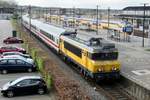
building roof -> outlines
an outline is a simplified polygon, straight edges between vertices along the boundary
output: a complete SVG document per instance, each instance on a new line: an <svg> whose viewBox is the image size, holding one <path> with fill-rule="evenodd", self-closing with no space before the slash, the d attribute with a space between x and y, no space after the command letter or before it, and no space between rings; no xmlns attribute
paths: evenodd
<svg viewBox="0 0 150 100"><path fill-rule="evenodd" d="M122 14L117 16L121 17L125 17L138 18L143 18L143 15L132 15ZM150 18L150 16L145 16L145 18Z"/></svg>
<svg viewBox="0 0 150 100"><path fill-rule="evenodd" d="M130 6L123 9L124 10L137 10L141 11L142 10L143 11L144 10L144 6ZM150 6L146 6L145 9L146 10L150 10Z"/></svg>

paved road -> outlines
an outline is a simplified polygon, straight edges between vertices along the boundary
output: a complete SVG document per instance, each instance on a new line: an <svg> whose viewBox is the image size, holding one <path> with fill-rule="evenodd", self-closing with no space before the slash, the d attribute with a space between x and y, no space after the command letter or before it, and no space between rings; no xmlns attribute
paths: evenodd
<svg viewBox="0 0 150 100"><path fill-rule="evenodd" d="M10 21L6 20L0 20L0 46L6 45L2 43L3 39L9 37L7 36L12 36L11 32L12 32L13 29L11 25ZM4 75L0 74L0 87L2 86L9 81L13 80L22 76L26 76L39 75L38 73L10 73L12 74L8 74ZM11 100L52 100L51 99L47 94L45 95L34 95L26 96L22 96L11 98ZM0 95L0 100L10 100L9 98L4 97ZM22 46L20 45L16 45L15 43L15 46Z"/></svg>

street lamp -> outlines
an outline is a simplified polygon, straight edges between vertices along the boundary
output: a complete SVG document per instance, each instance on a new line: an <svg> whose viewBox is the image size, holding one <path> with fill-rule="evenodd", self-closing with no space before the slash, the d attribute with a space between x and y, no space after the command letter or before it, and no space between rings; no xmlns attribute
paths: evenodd
<svg viewBox="0 0 150 100"><path fill-rule="evenodd" d="M108 7L108 26L107 37L108 39L109 32L110 20L110 7Z"/></svg>
<svg viewBox="0 0 150 100"><path fill-rule="evenodd" d="M99 9L97 4L96 14L97 18L96 22L96 26L97 32L96 30L96 35L98 35L98 31L99 21L98 22L99 16L97 15L99 15L98 11Z"/></svg>
<svg viewBox="0 0 150 100"><path fill-rule="evenodd" d="M142 38L143 36L142 43L142 47L144 47L144 43L145 31L145 10L147 3L144 3L144 4L143 8L144 6L143 11L143 35Z"/></svg>
<svg viewBox="0 0 150 100"><path fill-rule="evenodd" d="M29 5L29 23L30 35L31 37L31 5Z"/></svg>

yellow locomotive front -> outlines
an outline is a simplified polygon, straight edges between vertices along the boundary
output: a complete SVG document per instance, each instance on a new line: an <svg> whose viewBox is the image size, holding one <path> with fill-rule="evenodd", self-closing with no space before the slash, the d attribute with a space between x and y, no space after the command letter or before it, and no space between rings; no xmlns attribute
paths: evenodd
<svg viewBox="0 0 150 100"><path fill-rule="evenodd" d="M102 79L111 78L118 79L120 75L120 64L117 58L118 58L118 51L114 50L115 51L108 51L106 52L102 51L94 53L88 53L87 61L85 62L87 62L87 66L90 71L93 74L92 77L98 79Z"/></svg>
<svg viewBox="0 0 150 100"><path fill-rule="evenodd" d="M120 76L120 63L118 60L118 51L115 47L115 44L111 43L108 42L103 39L99 38L92 38L88 41L84 41L77 38L68 37L67 35L67 37L63 37L61 41L60 46L61 51L65 57L67 57L69 61L71 61L75 63L79 66L80 70L80 73L84 75L85 76L87 76L97 80L100 80L108 78L111 79L118 79Z"/></svg>
<svg viewBox="0 0 150 100"><path fill-rule="evenodd" d="M83 67L84 65L88 71L86 74L86 76L91 76L91 77L99 80L108 78L117 79L120 77L120 62L118 60L118 50L116 49L114 44L113 43L109 43L106 41L97 39L94 39L91 41L91 45L88 46L88 49L83 49L82 60Z"/></svg>

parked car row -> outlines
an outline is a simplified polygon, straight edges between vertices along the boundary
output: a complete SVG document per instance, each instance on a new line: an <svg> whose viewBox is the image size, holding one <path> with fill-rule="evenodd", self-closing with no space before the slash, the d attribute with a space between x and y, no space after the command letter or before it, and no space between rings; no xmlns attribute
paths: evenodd
<svg viewBox="0 0 150 100"><path fill-rule="evenodd" d="M30 55L26 54L22 54L27 52L25 51L27 50L25 50L22 48L15 47L11 46L4 46L6 47L1 47L0 52L1 50L0 63L0 72L3 74L5 74L9 72L12 72L25 71L31 72L36 70L36 67L34 62Z"/></svg>
<svg viewBox="0 0 150 100"><path fill-rule="evenodd" d="M9 72L20 72L25 71L32 72L36 70L36 66L33 59L32 58L29 54L26 54L26 50L22 48L11 46L2 46L4 47L0 47L0 72L3 74L7 74ZM2 86L0 89L1 90L1 94L6 97L10 97L8 98L19 95L33 94L37 93L42 95L43 94L47 92L47 88L46 84L43 79L39 76L24 76L17 79L16 80L10 81Z"/></svg>

